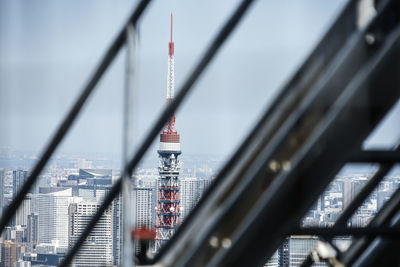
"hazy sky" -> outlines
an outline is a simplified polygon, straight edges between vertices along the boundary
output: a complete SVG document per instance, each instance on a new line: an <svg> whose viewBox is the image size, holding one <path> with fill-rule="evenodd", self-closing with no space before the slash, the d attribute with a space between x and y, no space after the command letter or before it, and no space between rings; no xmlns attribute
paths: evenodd
<svg viewBox="0 0 400 267"><path fill-rule="evenodd" d="M0 2L0 146L40 151L70 107L100 58L135 6L135 1L107 1L103 0L79 1L23 1L7 0ZM343 6L346 0L328 1L313 0L287 1L257 1L196 85L196 89L177 114L177 128L181 135L183 153L191 154L226 154L234 149L281 87L312 49ZM177 90L202 54L206 46L215 35L239 1L169 1L163 0L152 3L139 24L139 36L137 84L139 90L137 124L139 140L165 104L168 41L169 37L169 15L174 12L174 27L176 86ZM122 50L86 107L68 137L63 143L60 151L70 151L119 152L121 148L122 106L124 78L125 50ZM393 132L399 132L399 125L391 123L382 134L384 142L393 137ZM156 153L154 147L151 153Z"/></svg>

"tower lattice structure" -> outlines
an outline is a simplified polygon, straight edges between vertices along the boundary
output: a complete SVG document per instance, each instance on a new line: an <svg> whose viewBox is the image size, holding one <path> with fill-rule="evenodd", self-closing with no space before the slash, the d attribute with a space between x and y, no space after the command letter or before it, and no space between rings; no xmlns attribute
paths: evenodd
<svg viewBox="0 0 400 267"><path fill-rule="evenodd" d="M156 232L156 251L160 248L164 242L170 239L174 233L180 222L179 178L180 164L178 157L181 153L180 142L180 137L175 127L175 116L172 115L160 136L160 144L158 152L159 156L159 172L158 195L157 211ZM171 13L171 38L169 44L168 63L167 86L167 97L166 99L167 105L173 100L174 96L175 79L174 76L174 43L172 40L172 26L173 18Z"/></svg>

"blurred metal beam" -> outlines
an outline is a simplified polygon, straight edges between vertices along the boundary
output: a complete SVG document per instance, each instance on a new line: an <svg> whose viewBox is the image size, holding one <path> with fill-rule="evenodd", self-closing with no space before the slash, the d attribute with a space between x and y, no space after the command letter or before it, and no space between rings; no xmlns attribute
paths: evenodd
<svg viewBox="0 0 400 267"><path fill-rule="evenodd" d="M122 173L122 177L130 177L133 171L153 141L162 129L167 121L180 105L186 96L193 88L193 86L224 43L236 27L249 7L252 2L251 0L243 0L236 9L213 40L200 60L186 80L175 98L165 109L153 125L146 137L132 158L126 165ZM66 256L59 266L65 267L70 264L74 256L83 243L86 238L90 233L105 210L109 206L113 200L121 191L122 178L119 178L103 201L99 209L90 221L76 243L74 245L68 252Z"/></svg>
<svg viewBox="0 0 400 267"><path fill-rule="evenodd" d="M2 232L11 219L13 215L21 204L24 198L36 181L41 172L56 149L70 129L78 116L82 108L93 91L104 73L115 57L125 41L125 26L120 32L117 37L108 49L86 85L82 90L81 93L63 121L46 147L40 159L25 182L18 194L6 208L2 215L0 222L0 232ZM127 24L131 23L135 24L150 1L148 0L142 0L137 6L135 10L129 19Z"/></svg>
<svg viewBox="0 0 400 267"><path fill-rule="evenodd" d="M348 160L348 162L369 163L400 163L400 151L380 150L368 150L364 151L361 151L357 153L353 153Z"/></svg>
<svg viewBox="0 0 400 267"><path fill-rule="evenodd" d="M376 173L371 177L367 183L351 202L344 210L339 217L335 222L334 226L335 228L340 227L346 227L347 223L350 218L378 185L383 178L392 168L394 164L387 164L380 165ZM311 266L313 262L312 259L312 251L306 258L300 266L305 267ZM319 235L322 239L331 243L334 236L328 236L321 234L314 233L314 235ZM338 255L342 253L338 251ZM397 145L397 151L399 148Z"/></svg>
<svg viewBox="0 0 400 267"><path fill-rule="evenodd" d="M370 221L369 227L381 227L388 226L390 221L400 209L400 188L398 188L381 210L377 214L371 222ZM341 262L343 262L346 266L350 266L357 260L373 241L375 239L371 237L361 237L354 240L349 248L343 254L340 258Z"/></svg>
<svg viewBox="0 0 400 267"><path fill-rule="evenodd" d="M138 142L137 138L138 127L137 129L138 119L138 89L135 83L135 73L137 66L137 31L134 25L130 24L126 29L126 48L124 104L124 108L123 117L124 121L123 130L123 139L122 168L126 165L134 152L134 144ZM123 223L120 237L123 241L122 246L119 251L121 261L120 265L125 266L135 266L135 260L136 244L133 239L131 234L133 227L136 227L136 213L137 205L136 200L132 196L133 187L136 183L136 176L122 176L122 211L120 215Z"/></svg>
<svg viewBox="0 0 400 267"><path fill-rule="evenodd" d="M186 221L183 226L161 256L157 258L157 262L166 266L222 266L261 265L273 253L290 229L294 229L306 212L333 177L343 165L343 161L351 152L361 148L362 142L393 105L399 96L396 86L399 78L390 66L398 66L397 36L391 36L392 28L388 26L384 16L380 12L372 25L361 31L356 30L340 48L338 54L331 62L327 62L327 69L303 97L298 99L299 104L292 102L291 109L285 115L277 111L256 127L258 132L247 146L241 152L243 156L231 165L232 169L225 172L195 210L190 221ZM381 43L372 45L364 40L368 30L381 35ZM285 110L285 101L294 98L286 97L280 111ZM278 120L283 123L275 124Z"/></svg>
<svg viewBox="0 0 400 267"><path fill-rule="evenodd" d="M173 258L165 254L169 253L175 255L179 254L182 248L186 248L187 242L182 240L191 240L190 233L192 233L194 228L203 224L203 220L208 216L206 209L213 209L209 203L224 200L224 194L220 193L225 190L229 190L230 185L236 181L230 181L230 176L234 173L242 173L256 158L261 151L263 144L269 141L276 132L278 128L299 105L306 94L320 79L320 76L330 67L326 63L331 61L357 29L354 19L356 16L356 0L351 0L347 5L332 26L325 35L315 49L299 69L283 88L244 141L225 165L193 211L189 215L185 222L178 230L170 241L159 253L156 257L156 262L165 260L169 261ZM198 243L207 242L208 237ZM215 200L219 198L222 195L221 199Z"/></svg>
<svg viewBox="0 0 400 267"><path fill-rule="evenodd" d="M362 236L370 237L374 237L378 236L387 237L400 240L400 229L395 227L384 226L380 226L354 227L337 227L308 227L300 228L296 230L290 232L288 235L294 236L298 235L319 236L324 236L332 238L338 236L345 236L364 237Z"/></svg>

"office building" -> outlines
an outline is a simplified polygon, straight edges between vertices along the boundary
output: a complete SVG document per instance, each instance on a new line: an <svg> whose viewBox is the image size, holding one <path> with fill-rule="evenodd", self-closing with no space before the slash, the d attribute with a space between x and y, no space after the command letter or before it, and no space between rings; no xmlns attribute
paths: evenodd
<svg viewBox="0 0 400 267"><path fill-rule="evenodd" d="M24 199L21 204L14 216L13 223L14 226L20 225L22 226L26 226L27 224L27 218L28 214L30 214L32 210L32 194L28 193L24 198Z"/></svg>
<svg viewBox="0 0 400 267"><path fill-rule="evenodd" d="M300 266L303 261L314 248L317 244L319 238L315 236L292 236L289 238L287 238L282 246L281 251L279 254L279 260L280 266L290 266L288 267ZM312 266L327 266L323 263L316 263Z"/></svg>
<svg viewBox="0 0 400 267"><path fill-rule="evenodd" d="M121 237L121 232L123 228L122 198L121 194L116 198L115 198L112 205L113 205L113 257L114 265L119 266L121 265L120 258L121 260L121 253L122 243L123 241Z"/></svg>
<svg viewBox="0 0 400 267"><path fill-rule="evenodd" d="M300 266L301 264L308 255L316 245L318 241L318 237L306 236L294 236L289 239L289 266Z"/></svg>
<svg viewBox="0 0 400 267"><path fill-rule="evenodd" d="M60 191L44 194L39 194L37 198L37 205L39 218L38 241L40 243L51 243L54 241L59 242L59 245L66 247L68 244L68 208L71 203L82 201L82 198L76 197L72 197L72 188L67 188L67 189Z"/></svg>
<svg viewBox="0 0 400 267"><path fill-rule="evenodd" d="M74 258L72 266L112 266L114 261L113 254L113 206L111 205L104 213L97 223L95 227L89 235L84 243ZM100 206L100 204L96 202L86 202L82 201L82 202L70 204L68 211L69 212L68 225L69 247L72 247L84 230L87 224Z"/></svg>
<svg viewBox="0 0 400 267"><path fill-rule="evenodd" d="M37 243L38 241L38 237L39 221L39 217L38 213L30 213L27 217L27 234L26 241L32 243Z"/></svg>
<svg viewBox="0 0 400 267"><path fill-rule="evenodd" d="M108 191L110 187L109 186L99 185L95 185L91 184L93 185L81 185L77 186L78 194L78 196L83 198L86 201L100 201L104 198Z"/></svg>
<svg viewBox="0 0 400 267"><path fill-rule="evenodd" d="M19 225L18 226L14 226L11 228L10 237L12 242L19 243L25 242L26 228Z"/></svg>
<svg viewBox="0 0 400 267"><path fill-rule="evenodd" d="M133 193L133 198L136 204L136 211L135 216L138 228L150 228L154 227L156 218L156 192L155 187L147 187L144 186L140 187L135 187Z"/></svg>
<svg viewBox="0 0 400 267"><path fill-rule="evenodd" d="M211 180L207 179L190 177L191 178L180 178L180 199L181 221L185 220L191 211L195 206L198 202L209 185Z"/></svg>
<svg viewBox="0 0 400 267"><path fill-rule="evenodd" d="M47 254L37 253L36 257L35 258L31 260L32 264L32 266L58 266L64 257L64 254Z"/></svg>
<svg viewBox="0 0 400 267"><path fill-rule="evenodd" d="M15 197L22 187L26 180L28 176L28 171L24 170L14 170L13 173L13 198Z"/></svg>
<svg viewBox="0 0 400 267"><path fill-rule="evenodd" d="M91 185L111 185L112 183L112 170L110 169L79 169L79 179L78 183L86 182L86 184Z"/></svg>
<svg viewBox="0 0 400 267"><path fill-rule="evenodd" d="M343 183L343 208L347 207L353 199L355 195L355 184L353 180L345 180Z"/></svg>
<svg viewBox="0 0 400 267"><path fill-rule="evenodd" d="M365 178L361 179L357 179L351 178L349 179L345 179L343 182L343 208L347 207L358 193L362 188L366 182L367 181Z"/></svg>
<svg viewBox="0 0 400 267"><path fill-rule="evenodd" d="M8 240L5 240L1 245L1 258L0 267L14 267L14 263L18 260L23 250L20 245Z"/></svg>

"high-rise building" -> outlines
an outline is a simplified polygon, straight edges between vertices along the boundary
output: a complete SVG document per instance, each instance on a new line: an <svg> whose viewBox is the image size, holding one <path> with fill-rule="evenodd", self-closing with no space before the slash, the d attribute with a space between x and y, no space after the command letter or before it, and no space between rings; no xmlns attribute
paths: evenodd
<svg viewBox="0 0 400 267"><path fill-rule="evenodd" d="M73 261L72 266L113 266L113 206L111 205L103 214L103 215L98 221L96 225L80 249L75 256ZM68 221L69 229L69 247L72 247L83 232L88 222L89 222L100 206L100 204L96 202L82 202L69 204L69 217Z"/></svg>
<svg viewBox="0 0 400 267"><path fill-rule="evenodd" d="M39 230L38 243L52 243L52 241L56 241L61 246L68 246L68 208L71 203L82 201L82 198L76 197L72 197L72 188L67 188L67 189L60 191L44 194L39 194L37 198L37 206L39 217Z"/></svg>
<svg viewBox="0 0 400 267"><path fill-rule="evenodd" d="M10 233L11 241L15 242L16 243L20 243L25 242L26 238L25 239L26 232L26 228L21 226L22 225L17 225L19 226L13 226Z"/></svg>
<svg viewBox="0 0 400 267"><path fill-rule="evenodd" d="M28 171L24 170L14 170L13 173L13 199L17 195L20 190L25 182L28 176Z"/></svg>
<svg viewBox="0 0 400 267"><path fill-rule="evenodd" d="M1 245L1 258L0 267L14 267L14 263L18 260L22 251L20 245L8 240L5 240Z"/></svg>
<svg viewBox="0 0 400 267"><path fill-rule="evenodd" d="M120 196L115 198L112 205L113 205L113 245L114 265L120 265L120 257L121 239L122 219L122 200ZM85 201L97 202L101 202L107 194L111 187L110 185L106 185L96 182L89 184L83 184L76 186L77 195ZM80 172L81 178L87 182L93 179L92 181L100 181L97 179L105 179L111 183L112 176L111 175L112 171L108 169L98 169L82 170L81 168Z"/></svg>
<svg viewBox="0 0 400 267"><path fill-rule="evenodd" d="M367 180L363 179L364 180L349 179L345 179L343 182L343 209L347 207L351 202L357 194L362 188L364 184L365 184Z"/></svg>
<svg viewBox="0 0 400 267"><path fill-rule="evenodd" d="M153 186L136 186L133 190L132 198L133 198L136 204L136 208L134 211L134 215L136 223L136 229L149 229L153 228L156 222L156 212L157 192L156 187L154 182ZM141 252L141 248L140 243L136 240L135 246L136 250L136 254L139 254Z"/></svg>
<svg viewBox="0 0 400 267"><path fill-rule="evenodd" d="M105 197L107 193L110 189L110 185L98 185L92 184L90 185L80 185L76 187L78 193L77 195L82 198L86 201L100 201Z"/></svg>
<svg viewBox="0 0 400 267"><path fill-rule="evenodd" d="M32 194L28 193L24 198L24 199L21 204L14 216L13 223L14 226L20 225L22 226L26 226L27 224L27 217L32 211Z"/></svg>
<svg viewBox="0 0 400 267"><path fill-rule="evenodd" d="M36 243L38 242L38 237L39 221L39 217L38 213L30 213L27 217L27 242Z"/></svg>
<svg viewBox="0 0 400 267"><path fill-rule="evenodd" d="M287 237L278 249L278 260L279 266L286 267L290 266L289 265L289 237Z"/></svg>
<svg viewBox="0 0 400 267"><path fill-rule="evenodd" d="M188 215L198 202L209 185L211 180L207 179L199 178L195 178L189 177L191 178L180 178L180 203L181 219L182 221L186 219Z"/></svg>
<svg viewBox="0 0 400 267"><path fill-rule="evenodd" d="M279 266L290 266L288 267L296 266L300 266L304 260L317 244L319 238L315 236L292 236L287 238L282 245L279 250ZM327 266L323 263L314 263L313 266Z"/></svg>
<svg viewBox="0 0 400 267"><path fill-rule="evenodd" d="M160 146L158 151L159 157L159 176L160 174L158 193L158 201L156 227L156 245L155 249L157 250L161 247L163 243L171 238L180 223L179 183L179 179L180 163L177 157L181 154L180 137L175 127L175 117L173 114L169 120L160 136ZM174 72L174 43L172 40L172 13L171 15L171 38L169 44L168 63L167 86L167 105L173 101L174 97L174 89L175 85Z"/></svg>
<svg viewBox="0 0 400 267"><path fill-rule="evenodd" d="M119 266L121 265L121 249L123 240L122 240L121 236L121 232L123 228L123 220L122 215L123 217L122 208L122 198L121 193L119 196L115 198L112 205L113 205L113 257L114 265Z"/></svg>
<svg viewBox="0 0 400 267"><path fill-rule="evenodd" d="M355 194L355 184L353 180L351 180L346 179L343 183L343 208L346 208L354 198Z"/></svg>
<svg viewBox="0 0 400 267"><path fill-rule="evenodd" d="M136 212L135 216L138 229L139 228L151 228L155 225L156 211L155 213L156 202L156 198L155 187L135 187L133 193L133 198L136 204Z"/></svg>

